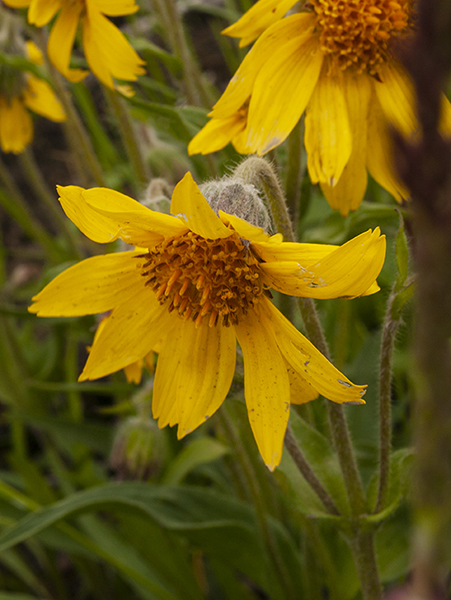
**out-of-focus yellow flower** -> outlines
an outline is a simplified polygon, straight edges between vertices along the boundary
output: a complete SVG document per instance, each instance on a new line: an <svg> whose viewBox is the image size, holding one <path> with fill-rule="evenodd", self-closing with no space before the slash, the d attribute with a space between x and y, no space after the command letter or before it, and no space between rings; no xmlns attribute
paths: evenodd
<svg viewBox="0 0 451 600"><path fill-rule="evenodd" d="M63 272L38 294L29 310L39 316L75 316L112 311L91 350L80 380L95 379L124 368L148 355L158 342L159 352L153 392L153 413L161 427L178 424L178 436L182 437L196 428L217 410L229 391L235 368L237 339L241 347L244 361L245 397L250 421L259 450L267 466L272 470L279 464L291 403L300 404L315 399L319 393L337 403L361 403L366 386L355 386L329 362L270 302L269 287L291 295L315 298L352 297L374 293L379 289L375 280L383 265L385 254L385 238L378 229L364 233L340 247L316 244L283 243L281 234L270 236L261 229L234 215L213 211L188 172L174 190L171 203L171 215L155 212L122 194L103 188L87 190L73 186L59 188L60 202L68 217L93 241L104 243L118 239L147 250L134 250L89 258Z"/></svg>
<svg viewBox="0 0 451 600"><path fill-rule="evenodd" d="M89 67L102 83L113 89L114 85L113 77L124 81L135 81L137 77L145 72L143 67L144 63L120 31L105 15L116 17L135 13L139 8L133 0L5 0L6 5L16 8L28 7L28 22L38 27L46 25L59 13L50 33L47 50L49 58L57 69L68 79L73 82L81 81L88 72L81 69L71 69L69 65L73 46L79 22L81 19L83 31L83 48Z"/></svg>
<svg viewBox="0 0 451 600"><path fill-rule="evenodd" d="M56 97L52 89L47 82L30 73L24 73L13 69L6 65L2 65L2 86L0 90L0 146L3 152L21 153L33 139L33 123L29 110L41 115L55 122L62 122L67 118L59 101ZM42 64L42 56L38 48L31 41L25 44L27 58L36 64Z"/></svg>
<svg viewBox="0 0 451 600"><path fill-rule="evenodd" d="M284 142L305 111L305 145L308 156L308 168L312 183L319 183L331 206L345 215L359 207L367 186L367 171L399 201L408 195L393 173L389 135L386 129L387 121L406 135L416 135L418 128L414 107L413 90L405 72L393 55L393 45L412 33L413 0L311 0L301 12L285 16L297 0L260 0L235 24L223 31L228 35L242 38L242 46L259 37L210 114L211 120L189 144L190 153L207 153L217 150L231 141L239 152L264 154ZM451 104L443 97L443 127L451 132Z"/></svg>

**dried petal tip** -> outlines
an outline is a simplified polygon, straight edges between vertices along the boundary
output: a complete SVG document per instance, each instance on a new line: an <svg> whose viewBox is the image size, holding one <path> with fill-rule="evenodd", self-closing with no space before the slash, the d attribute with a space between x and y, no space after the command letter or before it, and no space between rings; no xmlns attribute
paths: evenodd
<svg viewBox="0 0 451 600"><path fill-rule="evenodd" d="M261 228L268 233L271 231L271 220L268 212L255 186L247 183L239 177L232 176L208 182L200 186L201 191L209 204L217 214L222 211L230 215L234 215L256 226Z"/></svg>

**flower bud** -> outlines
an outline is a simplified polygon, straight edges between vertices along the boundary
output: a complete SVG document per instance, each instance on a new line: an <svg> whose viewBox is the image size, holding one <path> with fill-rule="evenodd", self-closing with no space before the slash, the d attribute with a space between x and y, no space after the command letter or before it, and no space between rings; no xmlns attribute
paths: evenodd
<svg viewBox="0 0 451 600"><path fill-rule="evenodd" d="M271 219L263 201L260 196L256 187L252 184L247 183L239 177L225 177L219 180L213 180L199 186L201 191L214 211L217 213L221 210L227 213L239 217L269 233L271 230Z"/></svg>

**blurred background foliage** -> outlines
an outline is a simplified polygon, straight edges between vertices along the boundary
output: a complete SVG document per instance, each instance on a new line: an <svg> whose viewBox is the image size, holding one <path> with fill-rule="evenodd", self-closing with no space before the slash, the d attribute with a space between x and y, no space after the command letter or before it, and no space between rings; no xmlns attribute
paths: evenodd
<svg viewBox="0 0 451 600"><path fill-rule="evenodd" d="M328 439L324 399L292 410L291 420L296 440L344 516L330 516L300 475L287 452L273 476L263 466L250 431L243 399L243 376L240 364L227 402L207 423L180 442L169 428L160 431L150 416L152 373L146 370L140 387L127 382L123 371L98 382L76 383L98 321L93 317L39 320L26 311L31 297L58 273L81 258L105 251L86 238L65 218L58 204L54 185L105 185L145 201L147 184L154 178L163 178L170 189L190 169L198 182L230 172L242 159L231 146L209 157L187 156L187 144L207 119L207 114L246 53L220 32L253 4L251 0L178 0L177 5L194 74L187 69L183 54L167 27L155 2L140 0L138 14L113 19L146 63L147 74L132 85L135 95L128 97L104 88L91 73L82 83L55 82L50 71L2 48L0 64L24 72L38 72L60 93L62 84L96 159L92 164L83 156L71 120L60 124L35 116L33 143L21 153L0 155L0 274L1 284L0 307L0 600L114 600L126 597L147 600L325 599L348 600L361 598L355 567L346 540L352 523L339 465ZM287 143L269 154L286 192L301 241L339 244L377 224L388 237L388 251L378 294L354 300L317 301L335 365L356 383L369 385L365 406L345 408L370 506L375 504L379 434L378 415L378 386L381 333L388 297L397 278L409 272L408 257L398 231L403 228L401 209L375 182L370 182L365 200L357 212L344 218L330 208L317 186L310 185L301 144L302 121ZM390 587L407 579L409 570L410 513L406 501L410 458L411 310L407 295L398 302L400 320L393 369L393 465L389 490L383 509L367 518L368 530L375 531L381 580ZM26 24L26 11L13 11L2 5L0 11L12 17L22 36L34 39L41 33ZM302 331L301 318L289 301L275 296L280 307ZM286 155L298 147L302 167L294 172ZM87 67L78 45L72 63Z"/></svg>

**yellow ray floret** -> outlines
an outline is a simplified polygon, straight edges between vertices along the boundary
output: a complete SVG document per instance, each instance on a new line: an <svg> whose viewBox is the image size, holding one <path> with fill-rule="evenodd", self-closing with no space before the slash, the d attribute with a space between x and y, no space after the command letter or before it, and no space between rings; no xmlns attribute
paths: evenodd
<svg viewBox="0 0 451 600"><path fill-rule="evenodd" d="M103 243L119 238L141 248L89 258L63 272L34 297L30 311L40 316L72 316L109 312L95 338L80 380L96 379L122 369L138 372L142 360L157 347L159 354L155 376L153 412L161 427L178 424L178 434L181 438L200 425L218 409L229 391L235 368L237 340L243 352L245 375L245 396L251 425L261 456L271 470L279 464L291 404L311 401L320 394L338 403L363 403L364 386L355 386L329 362L269 301L268 287L291 294L316 298L351 297L377 292L376 278L381 270L385 254L385 239L378 229L364 233L340 247L329 245L284 243L280 234L272 236L235 215L214 212L188 172L173 193L170 215L160 214L117 192L101 188L86 190L73 186L58 188L61 203L67 215L92 240Z"/></svg>
<svg viewBox="0 0 451 600"><path fill-rule="evenodd" d="M210 120L189 144L189 152L205 154L219 150L231 141L238 152L263 155L283 143L305 112L305 146L308 157L307 165L312 182L319 183L330 205L345 215L358 208L365 194L367 183L367 171L400 202L408 197L407 191L395 175L388 126L396 127L406 136L415 137L418 133L412 85L392 49L413 32L414 0L367 0L360 2L336 0L310 0L298 13L290 14L294 1L258 0L238 22L225 30L225 34L241 38L241 46L256 41L210 114ZM451 134L451 105L443 95L441 127L444 133Z"/></svg>
<svg viewBox="0 0 451 600"><path fill-rule="evenodd" d="M139 75L145 74L144 63L120 31L106 16L117 16L134 14L139 8L134 0L117 0L110 2L103 0L5 0L6 5L16 8L28 7L28 22L38 27L46 25L56 16L50 33L47 50L50 59L56 68L68 79L73 82L80 82L87 74L86 70L70 67L71 56L77 30L81 22L83 32L83 45L86 59L91 70L103 84L112 89L115 87L114 78L129 81L135 81Z"/></svg>

